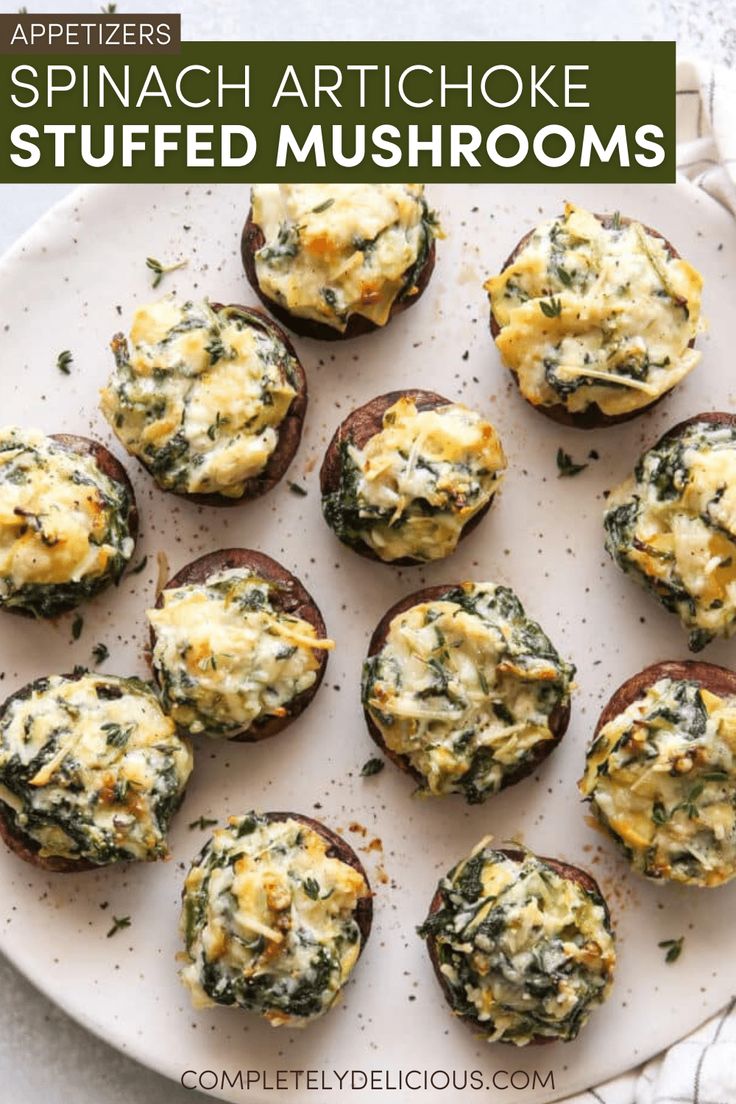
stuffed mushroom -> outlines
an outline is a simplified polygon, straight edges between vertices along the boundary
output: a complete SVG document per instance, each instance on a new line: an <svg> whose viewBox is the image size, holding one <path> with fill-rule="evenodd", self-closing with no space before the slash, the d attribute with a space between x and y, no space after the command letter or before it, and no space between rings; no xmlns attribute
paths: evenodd
<svg viewBox="0 0 736 1104"><path fill-rule="evenodd" d="M440 232L435 214L427 207L423 185L411 184L262 184L253 186L250 209L241 240L242 261L250 283L269 311L298 334L325 340L348 339L385 326L393 316L417 301L428 284L435 262L435 240Z"/></svg>
<svg viewBox="0 0 736 1104"><path fill-rule="evenodd" d="M333 641L328 639L320 611L299 580L271 558L253 550L229 549L206 555L183 568L163 589L155 608L147 613L151 629L153 670L167 711L181 730L193 735L200 734L249 741L260 740L283 729L305 709L319 688Z"/></svg>
<svg viewBox="0 0 736 1104"><path fill-rule="evenodd" d="M525 400L556 421L582 428L595 428L631 418L654 404L680 382L698 362L699 355L692 346L699 331L702 277L658 232L621 215L600 216L568 203L562 216L541 223L521 240L499 274L486 282L491 308L491 331L505 365L510 369Z"/></svg>
<svg viewBox="0 0 736 1104"><path fill-rule="evenodd" d="M374 633L363 670L362 699L369 732L391 759L416 780L422 793L429 795L461 793L469 803L478 803L529 774L560 743L569 722L573 666L562 660L542 628L527 617L517 597L508 588L489 583L467 583L427 588L409 596L387 611Z"/></svg>
<svg viewBox="0 0 736 1104"><path fill-rule="evenodd" d="M603 711L587 753L586 770L579 786L599 822L619 844L635 871L649 878L700 887L717 887L736 875L736 673L703 662L664 662L651 666L621 685Z"/></svg>
<svg viewBox="0 0 736 1104"><path fill-rule="evenodd" d="M120 333L112 341L116 369L101 394L101 409L123 446L145 466L161 488L211 506L235 505L269 491L284 474L298 449L307 402L306 375L285 333L262 312L253 308L196 301L178 302L168 297L136 310L128 340Z"/></svg>
<svg viewBox="0 0 736 1104"><path fill-rule="evenodd" d="M168 857L166 836L170 821L180 804L193 765L190 744L177 735L172 721L164 714L152 688L139 679L86 673L39 678L9 697L0 711L0 833L15 854L33 864L51 871L72 872L125 861L149 861Z"/></svg>
<svg viewBox="0 0 736 1104"><path fill-rule="evenodd" d="M337 430L327 450L320 474L323 513L328 524L343 542L368 558L399 565L423 563L448 556L488 511L500 484L507 463L497 431L479 413L432 392L414 389L384 394L352 412Z"/></svg>
<svg viewBox="0 0 736 1104"><path fill-rule="evenodd" d="M616 954L608 908L594 879L579 868L523 850L495 849L487 837L441 881L419 933L425 938L434 970L453 1012L488 1041L518 1045L574 1040L592 1011L606 1000L613 982Z"/></svg>
<svg viewBox="0 0 736 1104"><path fill-rule="evenodd" d="M0 429L0 609L37 617L53 617L96 595L111 583L118 583L133 554L138 528L138 517L132 485L123 467L104 446L86 438L67 434L46 436L40 430L8 427Z"/></svg>
<svg viewBox="0 0 736 1104"><path fill-rule="evenodd" d="M184 884L181 932L185 945L180 976L196 1008L218 1005L238 1006L265 1018L272 1026L303 1027L325 1014L333 1005L356 964L371 929L372 901L368 880L358 857L346 842L319 822L295 813L253 813L228 819L226 827L218 828L192 865Z"/></svg>
<svg viewBox="0 0 736 1104"><path fill-rule="evenodd" d="M736 630L736 416L725 413L705 413L694 416L671 429L639 459L633 475L610 494L604 520L607 550L619 567L654 595L668 610L676 614L689 634L689 649L697 652L716 637L731 637Z"/></svg>

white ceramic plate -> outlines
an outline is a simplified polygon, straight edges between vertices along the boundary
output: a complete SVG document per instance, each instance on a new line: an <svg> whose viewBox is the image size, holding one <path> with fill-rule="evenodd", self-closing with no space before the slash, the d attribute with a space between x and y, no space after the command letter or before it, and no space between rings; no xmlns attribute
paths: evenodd
<svg viewBox="0 0 736 1104"><path fill-rule="evenodd" d="M53 877L1 852L0 947L33 982L79 1021L125 1052L177 1080L186 1071L263 1071L273 1079L278 1069L324 1071L334 1099L365 1099L365 1092L339 1091L333 1072L378 1070L394 1084L400 1071L481 1071L492 1095L494 1071L529 1071L525 1104L558 1098L622 1072L693 1029L731 996L736 884L712 892L651 885L630 873L609 844L588 826L575 786L598 710L618 683L649 662L688 655L678 624L611 564L601 546L602 492L626 475L640 450L668 425L703 409L732 409L734 223L714 202L684 185L660 187L445 186L428 189L449 234L439 245L437 269L423 300L382 332L342 345L296 340L309 378L310 402L303 443L289 475L309 489L305 499L290 492L285 481L266 498L234 510L201 509L158 491L144 472L130 461L142 515L140 555L148 553L148 567L84 609L83 635L72 643L70 615L51 626L2 617L0 644L6 693L35 677L87 662L99 640L111 649L104 671L145 673L144 609L154 600L157 552L164 551L173 570L206 551L235 544L260 548L297 573L314 595L337 642L323 687L306 714L285 733L258 746L200 741L190 791L172 833L172 862ZM652 413L622 427L585 433L557 427L520 400L491 343L483 279L497 268L529 224L558 211L566 194L597 211L619 209L659 229L704 273L710 333L702 340L703 361L685 384ZM372 628L390 603L421 585L486 577L511 585L579 671L571 727L562 745L534 776L482 805L468 808L461 799L413 800L411 782L389 764L379 776L363 780L359 767L376 751L364 727L359 698L359 670ZM146 256L169 262L188 256L189 267L167 276L161 290L231 302L253 301L239 262L239 234L248 203L248 187L98 186L78 192L46 216L0 263L1 419L96 436L110 446L112 437L96 407L97 393L110 368L109 338L126 324L135 304L152 296ZM302 1032L278 1031L235 1009L193 1012L176 973L178 902L184 870L206 837L189 822L252 809L293 809L322 819L362 851L376 891L374 930L358 968L334 1012ZM618 932L620 965L613 995L573 1044L521 1050L482 1044L448 1012L417 934L439 876L488 832L591 869L610 901ZM490 515L449 560L426 569L397 570L362 559L339 544L320 518L317 472L324 447L336 425L353 407L388 389L419 385L465 401L493 417L511 462L505 486ZM289 1080L289 1089L219 1088L223 1099L293 1102L322 1097ZM574 479L558 479L554 455L561 444L579 461L594 447L601 457ZM478 1095L444 1091L441 1073L434 1087L409 1094L423 1103ZM681 960L668 966L658 941L685 935ZM709 647L703 658L736 662L736 643ZM70 377L56 370L56 355L67 348L74 356ZM131 916L131 927L107 939L113 916Z"/></svg>

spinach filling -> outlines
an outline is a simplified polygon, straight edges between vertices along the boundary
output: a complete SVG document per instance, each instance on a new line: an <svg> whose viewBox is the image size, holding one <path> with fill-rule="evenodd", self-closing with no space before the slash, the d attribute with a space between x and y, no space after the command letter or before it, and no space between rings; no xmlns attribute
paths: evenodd
<svg viewBox="0 0 736 1104"><path fill-rule="evenodd" d="M699 651L717 636L730 636L736 623L736 606L731 586L736 578L736 523L729 500L732 473L736 470L736 427L697 421L676 436L666 437L640 457L631 479L612 492L604 519L606 549L620 568L653 593L667 610L676 614L689 632L689 649ZM699 469L702 461L711 465L705 477Z"/></svg>
<svg viewBox="0 0 736 1104"><path fill-rule="evenodd" d="M74 487L89 488L94 494L95 512L89 521L88 548L105 549L107 554L104 570L84 573L78 578L52 582L16 580L11 569L0 573L0 607L23 610L39 618L50 618L93 597L108 586L119 582L134 551L131 523L134 502L128 486L110 478L99 469L92 457L74 453L52 440L34 432L14 431L0 439L0 453L17 452L15 456L0 465L0 500L17 501L19 487L33 497L35 481L41 476L43 480L42 492L44 499L56 480L64 493L59 509L77 512L69 499L67 482ZM23 516L23 524L9 532L6 550L11 550L32 531L37 535L42 545L52 551L57 539L45 531L44 522L48 526L48 514L29 512L16 505L13 512Z"/></svg>
<svg viewBox="0 0 736 1104"><path fill-rule="evenodd" d="M324 843L314 830L295 820L275 821L254 813L229 820L227 829L218 830L193 863L185 885L181 926L189 962L181 974L198 1004L236 1005L265 1016L274 1024L315 1019L329 1009L357 959L362 938L355 916L356 901L368 891L362 875L340 860L326 857ZM342 895L339 906L332 907L333 895ZM321 901L327 902L322 913L315 911ZM216 945L216 954L207 950Z"/></svg>
<svg viewBox="0 0 736 1104"><path fill-rule="evenodd" d="M274 717L287 715L295 699L314 686L320 665L318 649L331 649L332 641L319 639L311 622L287 612L292 600L288 585L264 579L244 569L230 569L212 575L203 583L185 585L163 592L163 607L147 611L155 636L152 659L166 712L180 728L193 735L228 736L252 729Z"/></svg>
<svg viewBox="0 0 736 1104"><path fill-rule="evenodd" d="M0 804L12 830L41 849L43 854L86 860L99 865L135 859L151 860L167 856L166 834L171 819L181 803L192 760L188 747L174 734L173 725L164 717L151 686L136 678L103 677L86 674L74 679L58 676L38 679L7 704L0 720ZM128 723L106 720L119 706L130 719ZM55 714L52 726L46 722Z"/></svg>
<svg viewBox="0 0 736 1104"><path fill-rule="evenodd" d="M664 369L670 366L670 358L665 356L660 362L652 360L647 351L640 355L629 354L624 360L619 358L619 347L613 346L601 364L601 358L593 358L590 353L584 353L582 360L583 366L590 365L591 369L607 372L605 379L584 374L566 377L557 374L561 364L560 358L552 354L544 358L544 379L562 400L566 400L582 388L598 387L602 388L627 389L627 379L642 382L648 380L652 368ZM559 351L559 345L554 348Z"/></svg>
<svg viewBox="0 0 736 1104"><path fill-rule="evenodd" d="M308 933L303 931L297 938L306 956L306 964L302 966L303 974L295 979L264 972L246 979L235 973L226 975L213 963L206 963L203 969L202 980L203 989L212 1000L222 1005L237 1005L250 1011L262 1012L264 1008L298 1018L312 1018L322 1013L325 992L335 988L338 980L340 967L338 957L321 946L311 943ZM265 941L257 940L251 945L254 952L265 946Z"/></svg>
<svg viewBox="0 0 736 1104"><path fill-rule="evenodd" d="M733 699L719 698L693 680L662 678L648 688L645 695L603 726L588 750L585 776L579 786L601 824L610 832L636 871L647 877L701 885L720 885L736 874L736 789L735 782L736 710Z"/></svg>
<svg viewBox="0 0 736 1104"><path fill-rule="evenodd" d="M608 911L601 895L561 875L543 860L527 852L516 858L494 849L484 840L469 858L455 866L439 884L439 907L431 912L417 932L433 944L445 988L456 1013L476 1023L490 1039L522 1045L540 1038L574 1040L595 1005L604 1002L612 982L615 953Z"/></svg>
<svg viewBox="0 0 736 1104"><path fill-rule="evenodd" d="M422 212L421 223L422 235L416 260L412 266L405 275L405 282L398 296L399 301L408 297L415 293L434 241L439 232L439 221L435 212L430 210L425 198L422 194L420 201Z"/></svg>
<svg viewBox="0 0 736 1104"><path fill-rule="evenodd" d="M436 213L429 208L425 197L423 193L415 198L421 212L416 257L404 274L402 286L395 296L394 302L400 302L415 294L435 238L441 233ZM256 260L277 272L285 272L299 255L303 248L300 236L304 227L294 220L286 220L280 223L275 240L265 244L256 254ZM355 251L362 252L366 283L381 281L382 272L376 266L377 248L381 237L399 232L402 226L397 222L384 227L379 233L370 238L359 235L354 236L351 244ZM328 310L342 325L346 325L352 313L361 313L345 301L343 290L337 281L321 287L319 293ZM314 209L312 213L320 213L334 204L334 199L329 199ZM283 292L277 289L275 295L279 302L288 309L289 305Z"/></svg>
<svg viewBox="0 0 736 1104"><path fill-rule="evenodd" d="M422 410L408 397L401 398L384 413L381 428L359 450L349 435L338 444L338 486L321 497L324 519L340 540L352 547L370 547L379 558L388 561L406 556L426 562L452 552L466 524L490 502L500 483L506 460L495 430L475 412L453 404ZM460 422L475 430L475 442L459 450L455 446ZM431 421L435 428L432 446L423 445L423 427ZM384 468L377 478L368 477L369 468L377 463Z"/></svg>
<svg viewBox="0 0 736 1104"><path fill-rule="evenodd" d="M243 494L245 481L261 474L278 443L278 431L301 384L295 360L285 344L257 313L243 307L228 306L215 309L208 303L185 302L179 309L180 317L155 344L130 345L121 333L112 341L116 368L102 399L103 412L125 446L137 456L164 489L180 493L220 493L233 498ZM245 331L252 333L253 345L243 353L237 337ZM179 341L186 335L198 335L198 351ZM213 409L211 390L220 394L223 409ZM152 316L167 300L138 312ZM202 426L203 410L210 413Z"/></svg>
<svg viewBox="0 0 736 1104"><path fill-rule="evenodd" d="M322 496L322 510L327 523L343 543L354 545L361 541L361 533L366 523L366 515L390 521L390 515L388 511L373 510L360 503L358 497L358 483L361 472L350 456L351 441L344 439L339 443L339 485L337 490Z"/></svg>
<svg viewBox="0 0 736 1104"><path fill-rule="evenodd" d="M362 473L360 468L351 454L351 442L347 439L340 442L340 480L338 489L323 496L322 506L325 519L338 537L346 543L354 545L364 540L365 530L373 524L382 523L392 528L398 528L406 524L408 517L434 517L455 509L456 498L451 491L446 492L444 500L434 503L420 497L413 499L409 508L397 518L395 508L383 507L369 502L360 493L358 488ZM471 464L456 464L456 468L459 474L472 480L471 488L465 504L471 506L486 494L478 478L488 474L483 470L475 470ZM440 465L420 456L418 463L432 476L435 487L441 475ZM408 462L408 453L401 452L401 460Z"/></svg>
<svg viewBox="0 0 736 1104"><path fill-rule="evenodd" d="M637 222L604 220L568 203L562 216L536 227L521 243L501 274L486 281L493 317L499 330L495 338L505 363L515 375L524 396L535 405L565 405L574 415L595 404L601 413L615 417L650 405L673 387L697 364L700 355L691 347L698 332L702 280L698 272L672 252L658 236Z"/></svg>
<svg viewBox="0 0 736 1104"><path fill-rule="evenodd" d="M560 711L568 706L575 667L563 661L542 628L527 617L518 597L508 588L486 584L469 584L450 589L438 599L412 607L392 621L382 648L364 662L362 681L362 703L390 749L403 756L424 779L423 791L435 794L460 792L469 803L481 803L540 759L540 751L560 733Z"/></svg>

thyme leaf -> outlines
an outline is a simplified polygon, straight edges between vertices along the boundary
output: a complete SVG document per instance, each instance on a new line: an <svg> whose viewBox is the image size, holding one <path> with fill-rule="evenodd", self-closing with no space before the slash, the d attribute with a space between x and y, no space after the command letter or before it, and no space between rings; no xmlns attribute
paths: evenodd
<svg viewBox="0 0 736 1104"><path fill-rule="evenodd" d="M552 297L548 302L545 300L539 300L539 306L544 316L551 319L561 316L562 305L559 298Z"/></svg>
<svg viewBox="0 0 736 1104"><path fill-rule="evenodd" d="M134 729L134 724L124 727L114 722L108 722L101 725L101 730L106 733L106 744L111 747L122 748L127 744Z"/></svg>
<svg viewBox="0 0 736 1104"><path fill-rule="evenodd" d="M371 777L381 772L384 768L385 764L383 760L376 757L370 757L363 765L360 772L360 777Z"/></svg>
<svg viewBox="0 0 736 1104"><path fill-rule="evenodd" d="M57 361L57 368L62 374L67 375L71 374L70 366L73 361L72 353L68 350L64 350L58 354Z"/></svg>
<svg viewBox="0 0 736 1104"><path fill-rule="evenodd" d="M682 952L684 941L684 935L676 939L669 939L658 942L658 948L666 949L665 962L669 964L674 963L680 956Z"/></svg>
<svg viewBox="0 0 736 1104"><path fill-rule="evenodd" d="M556 460L558 471L558 477L571 477L578 474L587 468L588 463L578 463L573 460L571 456L560 447L557 451Z"/></svg>
<svg viewBox="0 0 736 1104"><path fill-rule="evenodd" d="M165 274L169 273L182 268L188 265L188 259L183 260L169 265L164 264L155 258L151 257L147 257L145 262L147 267L154 273L151 284L152 288L157 288L161 282Z"/></svg>
<svg viewBox="0 0 736 1104"><path fill-rule="evenodd" d="M188 828L191 830L196 828L202 830L217 824L217 820L215 819L202 816L188 824Z"/></svg>
<svg viewBox="0 0 736 1104"><path fill-rule="evenodd" d="M667 811L665 805L660 801L658 800L654 802L652 812L652 819L653 823L660 826L665 824L669 819L670 814Z"/></svg>
<svg viewBox="0 0 736 1104"><path fill-rule="evenodd" d="M107 933L107 938L111 938L119 931L127 928L131 926L131 916L117 917L113 916L113 925Z"/></svg>
<svg viewBox="0 0 736 1104"><path fill-rule="evenodd" d="M320 893L320 886L316 879L309 877L304 879L302 884L304 891L309 898L313 900L318 900Z"/></svg>

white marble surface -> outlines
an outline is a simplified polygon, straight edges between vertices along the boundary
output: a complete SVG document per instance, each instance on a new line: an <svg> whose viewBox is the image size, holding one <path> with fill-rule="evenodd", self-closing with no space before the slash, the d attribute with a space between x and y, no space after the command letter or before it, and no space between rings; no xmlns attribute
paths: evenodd
<svg viewBox="0 0 736 1104"><path fill-rule="evenodd" d="M261 5L255 30L251 22L254 5L232 0L180 0L172 4L122 0L119 11L182 11L185 38L299 38L560 39L676 39L681 54L697 54L733 66L736 62L736 0L597 0L589 5L573 0L464 0L423 0L377 0L359 7L335 0L285 0L269 10ZM9 1104L176 1104L204 1102L205 1097L182 1089L137 1065L79 1027L31 987L8 962L0 958L0 1100ZM2 191L2 215L0 219L0 252L5 249L52 204L70 189L66 185L5 186ZM31 12L98 11L99 4L83 0L65 4L46 0L30 1ZM13 12L18 6L1 0L0 11Z"/></svg>

